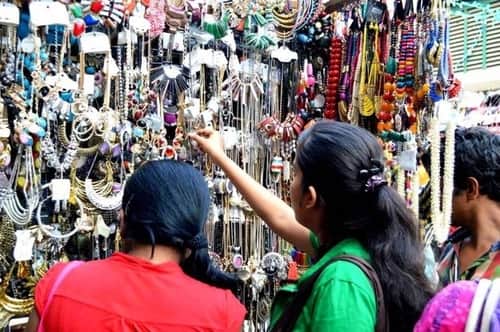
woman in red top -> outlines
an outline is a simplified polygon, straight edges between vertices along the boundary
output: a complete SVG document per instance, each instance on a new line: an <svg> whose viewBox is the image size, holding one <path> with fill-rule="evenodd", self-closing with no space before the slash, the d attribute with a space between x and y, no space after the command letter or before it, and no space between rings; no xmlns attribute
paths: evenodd
<svg viewBox="0 0 500 332"><path fill-rule="evenodd" d="M35 309L32 313L27 331L74 332L121 331L241 331L245 310L229 289L237 285L236 279L217 270L210 263L206 240L202 234L209 207L209 191L202 175L191 166L185 163L164 160L148 162L136 171L126 183L121 214L121 233L128 250L124 253L116 253L108 259L90 262L79 265L58 264L52 268L36 287L35 296Z"/></svg>

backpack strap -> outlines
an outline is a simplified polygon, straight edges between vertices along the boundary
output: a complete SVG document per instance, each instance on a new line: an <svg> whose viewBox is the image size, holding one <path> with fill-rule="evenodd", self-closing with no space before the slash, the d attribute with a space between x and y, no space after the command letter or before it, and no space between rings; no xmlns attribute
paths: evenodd
<svg viewBox="0 0 500 332"><path fill-rule="evenodd" d="M302 283L295 297L286 308L276 323L269 332L289 332L293 331L294 326L304 307L313 289L315 282L326 268L336 261L347 261L359 267L366 275L370 279L375 291L377 306L377 318L375 332L390 332L389 325L388 314L385 305L382 286L376 272L371 265L364 260L358 257L350 255L341 255L333 258L326 263L312 275Z"/></svg>
<svg viewBox="0 0 500 332"><path fill-rule="evenodd" d="M56 291L59 287L62 282L72 270L79 266L85 262L79 261L72 261L62 268L61 272L59 274L56 278L54 283L51 288L44 307L40 317L39 316L39 321L38 328L37 332L44 332L45 330L43 324L48 311L48 309L53 300Z"/></svg>

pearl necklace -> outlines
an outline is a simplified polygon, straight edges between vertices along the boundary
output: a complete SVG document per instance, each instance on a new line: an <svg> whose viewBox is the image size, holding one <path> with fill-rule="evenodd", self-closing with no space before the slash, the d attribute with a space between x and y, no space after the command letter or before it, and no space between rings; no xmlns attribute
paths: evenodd
<svg viewBox="0 0 500 332"><path fill-rule="evenodd" d="M456 123L452 117L447 124L445 137L444 164L443 189L441 193L440 178L440 139L439 120L437 116L434 116L431 121L431 128L430 132L431 142L431 219L433 226L436 242L443 243L448 238L452 209L454 166L455 135ZM441 207L441 194L442 196L442 210Z"/></svg>

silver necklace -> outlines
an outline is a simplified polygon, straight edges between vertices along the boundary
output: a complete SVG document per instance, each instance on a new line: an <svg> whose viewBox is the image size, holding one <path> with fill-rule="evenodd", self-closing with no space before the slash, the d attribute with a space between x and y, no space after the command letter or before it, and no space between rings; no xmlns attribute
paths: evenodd
<svg viewBox="0 0 500 332"><path fill-rule="evenodd" d="M39 193L38 186L36 182L35 169L31 147L29 146L25 148L21 145L20 145L10 182L10 186L5 190L3 190L3 208L8 217L15 223L19 225L24 226L30 223L33 215L33 212L39 202ZM26 183L29 183L30 190L23 189L23 193L26 199L27 208L20 201L18 195L13 186L17 184L17 181L14 181L19 173L22 156L23 148L25 149L24 154L25 158L26 176Z"/></svg>
<svg viewBox="0 0 500 332"><path fill-rule="evenodd" d="M109 196L104 196L100 194L95 190L91 180L89 176L85 180L85 192L89 201L96 207L101 210L107 211L119 209L121 207L124 190L124 183L122 183L119 192L112 194ZM96 162L97 154L90 169L91 170ZM123 168L121 168L121 177L123 181ZM121 160L121 165L123 162Z"/></svg>
<svg viewBox="0 0 500 332"><path fill-rule="evenodd" d="M42 142L42 146L43 156L46 161L48 166L62 172L62 173L70 168L77 154L78 144L76 140L72 134L67 149L61 162L54 143L47 133Z"/></svg>

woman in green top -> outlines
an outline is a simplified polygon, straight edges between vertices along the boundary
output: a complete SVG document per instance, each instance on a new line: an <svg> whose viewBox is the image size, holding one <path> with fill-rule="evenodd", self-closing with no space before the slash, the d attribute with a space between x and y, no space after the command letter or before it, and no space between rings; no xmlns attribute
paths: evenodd
<svg viewBox="0 0 500 332"><path fill-rule="evenodd" d="M335 256L348 254L364 259L373 266L381 282L391 329L395 331L411 331L426 303L432 295L432 289L424 274L423 251L418 239L416 220L398 194L383 182L383 152L375 137L363 129L348 124L330 121L321 121L300 135L294 167L294 177L291 186L292 208L257 183L226 156L221 146L220 136L208 128L191 135L202 150L209 154L224 171L255 211L268 225L271 229L298 248L316 257L317 261L301 278L297 285L284 286L277 294L271 313L271 327L275 324L301 285L309 277ZM294 331L344 331L362 332L374 331L377 309L374 289L367 276L354 264L344 261L336 261L325 268L315 283L312 292L295 324Z"/></svg>

